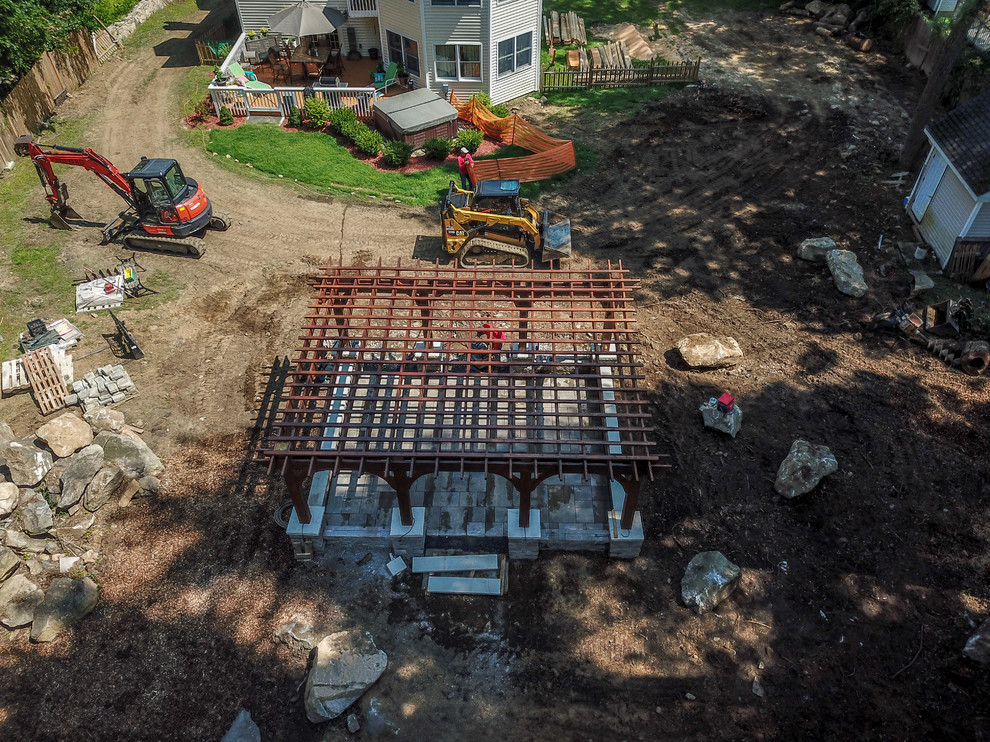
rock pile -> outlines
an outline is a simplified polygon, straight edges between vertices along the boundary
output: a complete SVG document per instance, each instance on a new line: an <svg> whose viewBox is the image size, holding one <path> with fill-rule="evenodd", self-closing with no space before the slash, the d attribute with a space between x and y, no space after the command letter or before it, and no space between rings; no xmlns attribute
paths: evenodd
<svg viewBox="0 0 990 742"><path fill-rule="evenodd" d="M157 493L159 486L156 476L164 469L159 459L125 422L122 412L94 406L82 418L68 412L42 425L34 434L17 440L8 424L0 421L0 624L11 630L29 626L32 641L47 643L88 614L98 603L98 588L88 573L97 562L102 530L95 515L117 495L122 506L140 492Z"/></svg>
<svg viewBox="0 0 990 742"><path fill-rule="evenodd" d="M72 392L65 397L64 401L67 406L80 404L85 412L98 407L105 407L122 401L137 394L137 390L127 371L120 365L113 366L108 365L86 374L83 378L72 382Z"/></svg>
<svg viewBox="0 0 990 742"><path fill-rule="evenodd" d="M869 11L865 8L861 9L854 16L852 10L848 4L831 4L818 0L814 0L802 6L793 0L789 1L780 6L780 10L787 14L810 18L814 21L815 32L823 36L839 36L856 33L867 26L869 19ZM870 47L867 45L862 51L867 51Z"/></svg>

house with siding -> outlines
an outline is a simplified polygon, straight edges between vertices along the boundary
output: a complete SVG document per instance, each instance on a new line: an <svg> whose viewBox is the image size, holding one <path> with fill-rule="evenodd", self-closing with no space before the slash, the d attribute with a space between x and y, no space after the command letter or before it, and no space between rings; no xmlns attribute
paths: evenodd
<svg viewBox="0 0 990 742"><path fill-rule="evenodd" d="M918 178L906 203L907 211L921 237L933 250L945 274L958 280L985 280L990 277L990 92L985 92L930 124L925 132L931 147Z"/></svg>
<svg viewBox="0 0 990 742"><path fill-rule="evenodd" d="M316 0L313 5L333 7L346 15L346 24L336 32L334 40L345 54L368 56L371 49L377 49L387 65L392 61L404 64L413 87L452 92L463 100L480 91L487 91L496 104L539 90L542 0ZM243 31L260 31L275 13L292 4L294 0L234 0Z"/></svg>

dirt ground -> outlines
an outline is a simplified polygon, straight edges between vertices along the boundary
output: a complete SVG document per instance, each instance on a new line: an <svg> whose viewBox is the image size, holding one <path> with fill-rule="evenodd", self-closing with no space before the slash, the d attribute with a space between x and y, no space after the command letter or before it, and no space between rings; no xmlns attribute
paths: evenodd
<svg viewBox="0 0 990 742"><path fill-rule="evenodd" d="M292 350L310 292L305 279L327 260L435 258L438 249L436 213L384 203L327 200L285 183L231 174L181 138L176 87L193 59L187 37L209 12L205 8L153 49L131 49L101 70L64 106L63 116L88 116L90 146L125 166L143 155L175 156L236 225L210 236L203 259L142 256L149 269L164 268L181 287L176 300L150 312L122 312L148 356L127 366L141 393L120 407L167 463L161 494L113 513L100 546L101 604L78 627L51 645L32 646L23 630L0 635L0 739L23 740L219 740L242 706L259 722L264 740L372 739L367 701L408 740L789 739L990 740L990 676L960 655L965 639L990 612L990 479L985 455L986 379L966 377L896 338L866 331L867 319L905 295L906 273L893 245L912 236L900 205L908 188L884 186L922 81L897 55L855 53L790 17L752 15L692 20L676 43L687 57L701 56L708 88L685 89L632 115L609 118L525 102L522 114L551 133L580 140L600 153L598 168L544 197L543 204L571 217L578 261L619 261L643 280L637 306L660 446L674 464L645 494L643 555L629 562L562 552L511 565L509 594L501 600L425 596L418 580L385 578L382 554L334 553L320 563L296 564L271 514L285 493L246 459L266 366ZM296 617L340 629L367 628L390 659L384 675L356 708L365 728L351 736L343 718L320 726L307 722L299 694L307 659L272 640L275 628ZM698 617L679 602L679 582L689 558L706 549L720 550L745 570L740 588L714 612ZM829 445L840 467L810 495L786 502L773 492L774 473L795 438ZM824 266L794 259L800 240L825 235L858 254L872 290L860 300L837 293ZM702 331L735 336L746 357L730 371L690 372L672 349L682 336ZM703 428L697 406L723 390L735 395L746 416L736 440ZM76 209L83 214L112 214L116 198L84 172L66 172ZM78 232L64 259L71 270L112 262L95 229ZM29 399L0 402L0 416L25 435L40 421ZM45 216L41 188L26 219Z"/></svg>

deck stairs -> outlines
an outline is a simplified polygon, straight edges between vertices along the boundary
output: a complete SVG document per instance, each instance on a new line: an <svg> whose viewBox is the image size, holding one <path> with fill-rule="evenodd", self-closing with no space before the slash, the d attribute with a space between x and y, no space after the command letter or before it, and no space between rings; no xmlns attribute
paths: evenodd
<svg viewBox="0 0 990 742"><path fill-rule="evenodd" d="M426 575L425 585L427 593L459 594L466 595L505 595L508 585L507 574L508 562L504 555L494 554L460 554L454 555L414 557L412 561L412 572Z"/></svg>

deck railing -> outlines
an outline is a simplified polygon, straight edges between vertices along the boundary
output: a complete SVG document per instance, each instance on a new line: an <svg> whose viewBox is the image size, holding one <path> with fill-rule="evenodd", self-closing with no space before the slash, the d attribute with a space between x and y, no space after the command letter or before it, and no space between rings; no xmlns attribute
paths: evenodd
<svg viewBox="0 0 990 742"><path fill-rule="evenodd" d="M543 91L565 90L595 88L612 88L646 86L673 83L686 83L697 82L701 63L700 58L694 62L636 68L621 68L613 69L597 68L584 71L564 70L543 72Z"/></svg>
<svg viewBox="0 0 990 742"><path fill-rule="evenodd" d="M348 10L350 14L377 14L377 0L348 0Z"/></svg>

